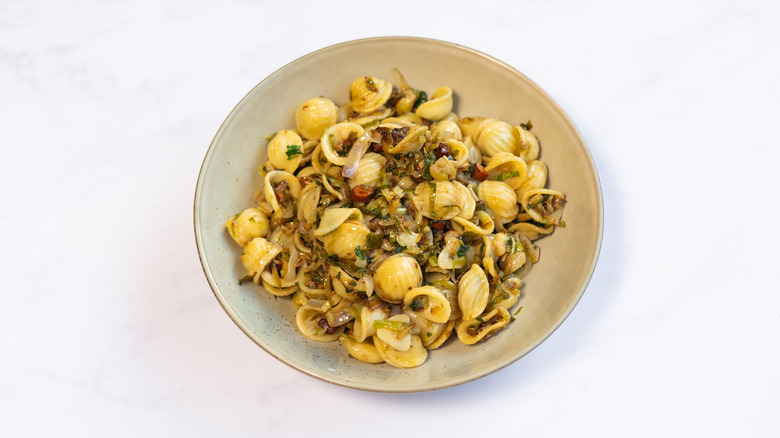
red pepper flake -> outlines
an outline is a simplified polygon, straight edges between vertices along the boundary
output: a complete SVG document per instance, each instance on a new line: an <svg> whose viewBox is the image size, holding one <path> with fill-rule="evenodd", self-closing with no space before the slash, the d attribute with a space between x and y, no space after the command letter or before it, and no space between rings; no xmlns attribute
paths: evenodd
<svg viewBox="0 0 780 438"><path fill-rule="evenodd" d="M274 188L274 192L278 202L282 202L284 197L284 190L287 186L288 185L287 181L283 180Z"/></svg>
<svg viewBox="0 0 780 438"><path fill-rule="evenodd" d="M439 158L440 158L444 156L449 156L451 155L451 151L449 147L444 143L440 142L437 147L434 151L434 154Z"/></svg>
<svg viewBox="0 0 780 438"><path fill-rule="evenodd" d="M476 165L475 163L473 174L472 172L472 177L476 180L481 182L487 179L488 175L487 171L483 168L481 164L477 163Z"/></svg>
<svg viewBox="0 0 780 438"><path fill-rule="evenodd" d="M431 220L429 223L431 228L435 230L440 230L444 229L449 225L449 221L443 220Z"/></svg>
<svg viewBox="0 0 780 438"><path fill-rule="evenodd" d="M336 328L330 326L326 319L325 318L321 318L318 322L318 326L326 330L326 334L331 334L335 332Z"/></svg>
<svg viewBox="0 0 780 438"><path fill-rule="evenodd" d="M372 197L374 193L374 189L371 187L363 185L358 185L351 190L350 195L350 199L354 201L361 202L365 202L369 201Z"/></svg>

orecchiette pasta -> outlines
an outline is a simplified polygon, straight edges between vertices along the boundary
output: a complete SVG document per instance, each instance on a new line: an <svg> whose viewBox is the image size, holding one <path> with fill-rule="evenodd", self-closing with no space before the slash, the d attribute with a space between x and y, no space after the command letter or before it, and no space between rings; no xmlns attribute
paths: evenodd
<svg viewBox="0 0 780 438"><path fill-rule="evenodd" d="M564 193L546 188L549 170L539 158L540 145L530 123L511 123L491 117L459 117L453 110L453 89L442 85L429 96L410 86L399 72L400 86L378 77L362 76L349 85L350 101L340 106L325 97L314 97L299 104L295 111L295 127L280 130L268 138L268 161L260 167L263 185L252 200L256 203L226 221L227 233L243 250L239 258L246 273L240 282L251 280L276 297L287 297L296 306L295 325L305 338L325 342L339 341L354 359L368 363L383 363L402 368L422 366L431 351L456 338L468 346L492 336L512 321L511 307L522 301L522 280L539 258L539 248L532 242L564 226L561 213L566 202Z"/></svg>

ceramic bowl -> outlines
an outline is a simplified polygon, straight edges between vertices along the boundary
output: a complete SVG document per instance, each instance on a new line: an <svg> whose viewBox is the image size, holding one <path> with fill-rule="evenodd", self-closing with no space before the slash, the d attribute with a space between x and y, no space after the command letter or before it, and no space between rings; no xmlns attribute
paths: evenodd
<svg viewBox="0 0 780 438"><path fill-rule="evenodd" d="M545 340L567 317L583 294L595 267L601 241L602 225L602 198L597 174L587 146L566 113L541 89L516 69L483 53L450 43L420 38L390 37L357 40L328 47L299 58L264 79L240 101L219 129L205 157L197 183L194 208L195 235L202 267L216 298L236 325L264 350L281 361L306 374L331 383L364 390L388 392L408 392L432 390L457 385L485 376L514 362ZM359 76L371 75L399 83L393 69L398 68L413 87L431 92L445 84L453 88L457 115L493 117L515 124L530 120L541 143L541 157L549 169L548 185L565 193L568 201L563 215L567 226L538 241L542 257L525 279L516 320L485 342L466 347L454 338L432 352L421 367L400 370L387 364L371 365L352 359L339 342L325 343L310 341L297 332L294 322L295 308L289 299L277 299L253 283L238 284L245 273L239 260L240 250L224 229L227 218L252 205L252 194L263 185L256 169L267 159L265 138L277 130L295 128L294 111L298 104L314 96L326 96L338 103L348 102L348 85Z"/></svg>

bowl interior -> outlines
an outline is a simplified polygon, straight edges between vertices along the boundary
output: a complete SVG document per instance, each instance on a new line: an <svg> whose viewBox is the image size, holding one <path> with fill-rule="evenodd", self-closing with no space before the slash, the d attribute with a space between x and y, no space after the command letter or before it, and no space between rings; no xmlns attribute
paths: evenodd
<svg viewBox="0 0 780 438"><path fill-rule="evenodd" d="M195 232L203 268L216 297L232 319L256 343L278 359L309 375L340 385L373 391L406 392L435 389L463 383L491 373L513 362L542 342L568 315L586 287L596 263L602 232L602 200L597 174L586 145L567 116L540 88L514 69L484 54L450 43L414 38L378 38L338 44L315 52L286 65L256 86L234 109L216 135L204 161L195 195ZM309 341L299 334L294 324L295 307L289 299L275 298L254 284L237 284L244 272L239 260L240 250L224 229L227 218L252 205L251 195L263 185L256 168L266 160L266 137L277 130L295 128L294 111L297 105L310 97L325 96L340 104L349 101L348 86L356 78L369 74L399 84L394 68L400 69L411 86L431 93L442 84L452 87L456 102L453 110L460 116L488 116L516 124L530 120L541 145L541 158L549 168L548 186L566 193L568 203L564 211L565 228L558 228L552 235L540 239L541 259L525 279L516 321L485 342L468 347L453 339L430 354L425 365L405 371L386 364L369 365L350 358L341 344Z"/></svg>

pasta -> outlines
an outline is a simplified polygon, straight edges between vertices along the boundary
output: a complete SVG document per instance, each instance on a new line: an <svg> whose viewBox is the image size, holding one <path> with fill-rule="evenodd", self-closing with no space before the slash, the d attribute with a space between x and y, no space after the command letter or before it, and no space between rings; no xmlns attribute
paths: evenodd
<svg viewBox="0 0 780 438"><path fill-rule="evenodd" d="M491 337L514 320L511 310L520 300L523 279L539 259L539 248L532 242L565 225L561 215L566 202L564 193L546 187L548 168L539 158L540 146L530 123L516 125L491 117L460 117L453 112L453 90L447 86L438 87L428 101L426 93L411 87L399 72L399 86L371 75L358 78L349 85L350 101L340 106L326 97L314 97L300 104L295 111L295 128L280 130L268 138L268 161L259 168L264 181L254 198L255 204L226 221L229 236L242 248L240 260L247 274L240 282L251 280L275 296L288 297L296 305L295 325L305 338L323 342L339 341L351 357L362 362L408 368L423 365L430 352L454 337L467 346Z"/></svg>

